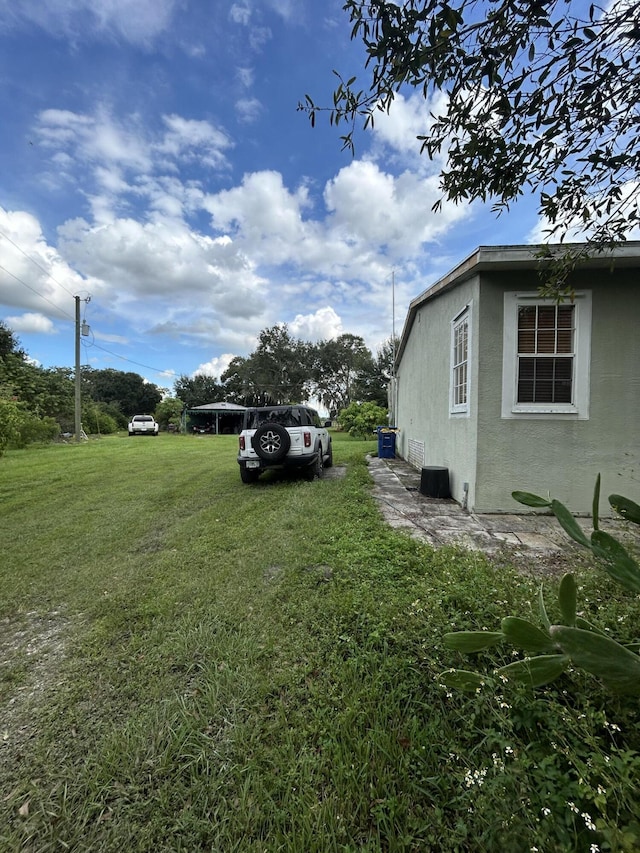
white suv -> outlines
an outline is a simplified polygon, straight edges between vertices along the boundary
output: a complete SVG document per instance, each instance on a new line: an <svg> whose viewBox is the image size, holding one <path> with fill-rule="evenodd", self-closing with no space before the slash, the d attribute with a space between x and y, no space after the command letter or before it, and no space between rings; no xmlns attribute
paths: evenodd
<svg viewBox="0 0 640 853"><path fill-rule="evenodd" d="M277 468L298 468L311 480L316 476L321 477L323 468L332 466L333 462L331 438L315 410L303 405L288 405L250 408L244 412L243 427L239 437L238 460L242 483L254 483L262 471Z"/></svg>
<svg viewBox="0 0 640 853"><path fill-rule="evenodd" d="M142 415L134 415L128 425L128 436L148 434L157 436L159 431L159 427L157 423L151 415L144 414Z"/></svg>

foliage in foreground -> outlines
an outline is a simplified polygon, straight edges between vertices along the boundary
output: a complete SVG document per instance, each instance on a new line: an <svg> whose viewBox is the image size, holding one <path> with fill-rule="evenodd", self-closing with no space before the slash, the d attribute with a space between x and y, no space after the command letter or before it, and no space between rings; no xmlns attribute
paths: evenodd
<svg viewBox="0 0 640 853"><path fill-rule="evenodd" d="M527 657L494 670L499 679L520 681L531 687L539 687L557 679L573 664L596 676L612 691L636 696L640 694L640 641L634 637L633 642L619 643L578 613L576 580L571 572L562 577L558 594L558 609L561 619L558 624L552 624L547 613L542 586L538 598L541 628L528 620L512 616L502 619L500 632L456 632L445 635L445 643L449 648L468 653L478 652L505 641L523 650ZM560 502L524 492L513 492L514 499L530 507L551 509L563 528L574 541L591 551L603 569L621 586L637 595L640 591L640 566L619 540L599 528L600 475L598 475L593 498L593 531L589 539L567 508ZM474 691L487 681L496 682L477 673L460 670L451 670L440 675L444 684L460 689ZM611 495L608 502L625 520L640 525L640 505L619 495Z"/></svg>
<svg viewBox="0 0 640 853"><path fill-rule="evenodd" d="M427 850L458 853L545 851L637 850L640 839L637 781L640 773L640 732L637 702L587 687L588 677L575 670L535 694L515 682L469 695L449 692L438 684L437 672L458 657L441 642L446 627L475 630L507 611L524 611L538 582L505 563L494 565L476 553L428 547L386 527L372 499L364 456L375 444L334 434L335 476L318 482L267 476L251 490L242 489L237 473L235 436L162 436L151 442L114 438L6 454L1 484L0 640L6 652L1 668L0 849L33 853L62 850L140 853L206 850L265 853L412 853ZM575 573L586 608L621 634L640 618L640 604L621 596L613 582L584 567ZM499 648L491 660L509 661Z"/></svg>
<svg viewBox="0 0 640 853"><path fill-rule="evenodd" d="M344 145L353 149L354 124L361 119L365 127L373 125L375 113L393 111L395 97L418 90L434 114L418 139L429 158L442 163L441 178L445 197L454 202L494 199L496 210L502 211L527 190L538 192L540 216L561 240L574 229L587 233L596 249L626 238L640 219L638 188L640 132L636 121L640 89L638 2L614 3L605 7L568 0L539 3L477 3L473 0L462 0L454 6L443 0L404 0L400 2L369 2L346 0L344 6L352 23L352 38L362 41L366 54L364 85L355 76L338 84L330 111L331 124L347 123ZM308 95L300 108L308 111L313 124L319 108Z"/></svg>

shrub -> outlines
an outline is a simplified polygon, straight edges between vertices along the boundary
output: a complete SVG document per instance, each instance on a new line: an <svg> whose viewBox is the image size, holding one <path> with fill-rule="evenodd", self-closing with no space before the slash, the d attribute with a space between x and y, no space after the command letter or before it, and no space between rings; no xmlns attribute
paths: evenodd
<svg viewBox="0 0 640 853"><path fill-rule="evenodd" d="M85 431L89 433L98 433L104 435L108 435L116 433L119 428L117 421L113 416L97 406L85 425L84 423Z"/></svg>
<svg viewBox="0 0 640 853"><path fill-rule="evenodd" d="M388 414L387 410L370 401L365 403L352 403L345 409L340 412L338 418L341 427L353 437L365 439L371 436L377 425L385 425L387 422Z"/></svg>
<svg viewBox="0 0 640 853"><path fill-rule="evenodd" d="M11 446L18 448L23 448L30 444L39 443L47 443L56 439L60 433L60 426L55 419L48 417L40 418L29 412L19 412L21 419L15 436L10 442Z"/></svg>
<svg viewBox="0 0 640 853"><path fill-rule="evenodd" d="M22 414L16 401L8 398L0 397L0 456L2 456L10 442L18 436L20 423L22 418Z"/></svg>

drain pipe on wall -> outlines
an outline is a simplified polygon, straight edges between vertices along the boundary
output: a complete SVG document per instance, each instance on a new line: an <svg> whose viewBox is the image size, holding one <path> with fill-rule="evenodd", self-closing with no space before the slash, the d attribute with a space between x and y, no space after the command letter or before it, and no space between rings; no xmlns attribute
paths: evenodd
<svg viewBox="0 0 640 853"><path fill-rule="evenodd" d="M466 511L468 510L468 501L469 483L464 481L463 486L463 493L464 493L462 505L462 509Z"/></svg>

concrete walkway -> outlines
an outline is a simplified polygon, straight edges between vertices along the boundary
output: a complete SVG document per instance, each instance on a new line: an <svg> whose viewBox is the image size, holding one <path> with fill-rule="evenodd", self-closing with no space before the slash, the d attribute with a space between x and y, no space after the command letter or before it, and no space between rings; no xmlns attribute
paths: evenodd
<svg viewBox="0 0 640 853"><path fill-rule="evenodd" d="M374 493L386 521L394 528L404 530L410 535L434 546L453 545L492 554L507 551L514 556L532 557L551 563L561 563L568 558L589 554L585 549L572 542L552 515L510 513L506 514L477 514L466 512L456 501L428 498L420 493L421 472L402 460L368 457L369 470L374 482ZM639 544L640 536L630 535L626 524L611 520L601 521L601 528ZM578 520L586 534L590 534L590 518Z"/></svg>

